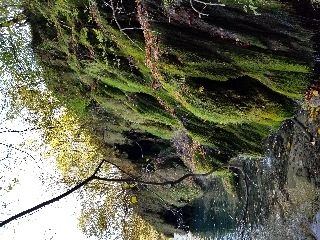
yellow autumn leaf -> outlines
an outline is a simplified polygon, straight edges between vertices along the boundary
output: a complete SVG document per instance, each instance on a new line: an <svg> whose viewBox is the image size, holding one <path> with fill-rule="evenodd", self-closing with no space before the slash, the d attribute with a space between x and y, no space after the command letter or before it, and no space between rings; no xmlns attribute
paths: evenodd
<svg viewBox="0 0 320 240"><path fill-rule="evenodd" d="M313 90L312 93L314 96L319 96L319 92L317 90Z"/></svg>
<svg viewBox="0 0 320 240"><path fill-rule="evenodd" d="M202 85L200 88L199 86L199 92L203 92L204 88Z"/></svg>
<svg viewBox="0 0 320 240"><path fill-rule="evenodd" d="M134 203L132 204L137 203L137 197L136 196L132 196L131 199L131 203Z"/></svg>
<svg viewBox="0 0 320 240"><path fill-rule="evenodd" d="M291 145L289 141L287 144L287 148L290 148Z"/></svg>
<svg viewBox="0 0 320 240"><path fill-rule="evenodd" d="M133 183L128 185L130 186L128 187L132 188L138 185L136 184L138 183Z"/></svg>
<svg viewBox="0 0 320 240"><path fill-rule="evenodd" d="M320 133L320 127L317 132L318 132L319 135Z"/></svg>
<svg viewBox="0 0 320 240"><path fill-rule="evenodd" d="M129 184L125 182L124 185L123 183L124 188L129 188Z"/></svg>

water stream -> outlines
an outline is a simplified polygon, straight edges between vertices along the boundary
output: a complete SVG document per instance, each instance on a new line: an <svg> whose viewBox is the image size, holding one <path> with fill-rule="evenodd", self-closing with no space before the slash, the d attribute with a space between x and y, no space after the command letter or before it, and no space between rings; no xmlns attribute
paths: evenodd
<svg viewBox="0 0 320 240"><path fill-rule="evenodd" d="M193 237L184 236L183 239L197 239L197 235L207 239L320 239L319 230L320 232L319 217L320 201L319 176L320 164L319 160L320 154L318 142L318 137L314 144L308 136L316 133L320 125L319 119L311 121L308 116L309 112L301 108L294 119L285 121L276 133L270 137L265 158L257 158L239 157L235 162L242 167L243 171L233 171L237 176L236 192L232 194L226 191L220 178L206 180L205 184L207 191L203 197L197 200L193 209L193 217L190 229ZM180 239L177 234L176 239Z"/></svg>

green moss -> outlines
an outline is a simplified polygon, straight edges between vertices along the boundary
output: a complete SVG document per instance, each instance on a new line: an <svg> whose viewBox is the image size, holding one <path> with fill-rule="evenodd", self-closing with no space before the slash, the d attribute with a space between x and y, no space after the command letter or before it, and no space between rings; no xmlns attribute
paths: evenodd
<svg viewBox="0 0 320 240"><path fill-rule="evenodd" d="M171 191L169 191L165 189L159 189L159 193L162 199L168 204L172 206L183 207L186 203L186 202L190 204L197 198L201 197L203 193L203 192L199 187L193 186L189 184L178 184L169 190Z"/></svg>
<svg viewBox="0 0 320 240"><path fill-rule="evenodd" d="M43 62L54 66L52 71L63 72L48 82L49 88L57 92L58 98L70 105L77 112L81 113L90 100L94 99L98 104L115 117L123 129L131 129L142 130L165 139L173 138L176 130L185 128L189 136L201 144L217 149L222 155L230 157L240 153L258 154L262 152L264 139L284 120L292 116L295 104L290 98L301 98L311 76L308 64L302 60L297 59L291 48L301 53L309 51L307 45L303 43L307 40L308 31L301 31L302 27L297 24L290 28L290 19L278 20L279 16L266 15L258 18L244 12L239 13L232 7L225 7L224 15L209 8L210 17L196 20L199 27L174 22L170 23L160 15L154 16L154 21L150 21L150 27L158 38L158 43L163 53L157 64L162 87L155 91L151 86L151 71L145 66L145 40L141 31L128 31L128 35L123 34L113 21L109 21L110 15L98 5L90 10L84 1L64 1L34 6L31 12L38 16L32 19L46 19L49 28L33 28L42 38L38 45L42 55L51 60ZM256 6L262 10L280 7L279 2L258 1ZM126 24L130 17L122 15L120 24ZM243 7L249 1L240 1L235 5ZM148 6L157 12L157 5ZM279 51L271 48L275 44L279 47ZM266 22L270 22L274 24L272 29ZM127 6L134 10L134 6Z"/></svg>
<svg viewBox="0 0 320 240"><path fill-rule="evenodd" d="M226 192L232 196L236 195L236 184L235 177L234 173L229 170L225 169L215 172L216 176L220 177L222 181L223 186Z"/></svg>
<svg viewBox="0 0 320 240"><path fill-rule="evenodd" d="M245 11L250 13L254 15L256 12L256 14L260 14L259 12L262 10L267 10L280 11L283 6L282 2L281 1L273 0L272 1L260 0L251 1L249 0L239 0L235 1L231 0L222 0L221 2L227 5L228 6L235 6L242 9ZM255 11L251 10L251 8L256 10Z"/></svg>
<svg viewBox="0 0 320 240"><path fill-rule="evenodd" d="M234 66L226 61L219 61L219 59L215 59L215 53L209 58L191 54L190 55L185 52L177 50L170 50L170 55L174 56L177 58L181 59L181 62L176 63L176 62L168 60L164 57L164 62L160 64L161 69L163 74L166 75L170 74L171 76L190 77L207 78L213 80L220 81L224 81L231 77L239 76Z"/></svg>
<svg viewBox="0 0 320 240"><path fill-rule="evenodd" d="M162 139L172 140L175 135L177 130L172 128L171 126L159 123L150 122L146 121L145 123L139 124L133 124L133 127L137 128L135 129L140 129Z"/></svg>
<svg viewBox="0 0 320 240"><path fill-rule="evenodd" d="M43 75L48 87L65 106L89 122L98 135L103 131L103 144L126 144L136 140L164 139L169 143L181 130L191 138L190 142L198 144L193 156L193 166L197 172L206 172L227 163L232 158L242 154L256 156L263 154L267 137L280 126L282 121L293 116L295 105L293 100L302 97L311 77L309 58L312 46L307 40L311 33L297 21L292 21L289 12L282 16L276 13L281 5L279 1L254 1L260 16L254 16L253 11L244 12L238 10L251 2L246 0L233 1L224 0L228 7L222 8L208 7L203 11L208 11L209 16L198 19L191 9L177 7L175 11L187 9L185 17L181 22L166 18L155 1L148 5L151 18L150 26L162 52L161 56L155 63L159 77L160 87L155 90L152 86L152 81L156 79L146 65L145 50L151 47L144 44L151 39L145 39L141 30L126 31L127 35L120 31L104 5L97 4L89 9L89 1L62 0L58 1L41 1L30 7L30 19L35 37L34 48L41 59L43 66ZM168 206L181 207L192 202L202 195L202 191L190 182L186 181L169 189L163 188L153 188L157 195L150 191L140 191L138 205L142 210L141 214L158 228L171 233L175 230L162 222L159 217ZM132 15L121 14L118 19L123 27L130 26L138 27L135 1L123 1L125 8L132 10ZM234 177L228 170L220 170L210 177L221 177L227 192L234 193L232 188ZM154 176L159 172L163 174L156 180L175 178L178 168L171 162L172 166L156 170ZM190 23L180 23L189 18ZM128 167L136 168L139 164ZM181 147L191 147L187 144Z"/></svg>
<svg viewBox="0 0 320 240"><path fill-rule="evenodd" d="M150 95L142 94L137 94L133 104L140 114L142 114L145 119L155 122L165 123L165 124L174 126L178 127L180 125L179 124L176 118L175 118L171 115L160 105L158 101L151 96Z"/></svg>
<svg viewBox="0 0 320 240"><path fill-rule="evenodd" d="M311 77L310 69L307 65L297 62L292 59L279 58L275 57L271 58L270 56L261 54L255 56L251 54L249 55L240 55L231 57L236 64L239 69L245 74L254 78L260 81L274 91L280 93L289 97L297 98L301 98L306 88Z"/></svg>

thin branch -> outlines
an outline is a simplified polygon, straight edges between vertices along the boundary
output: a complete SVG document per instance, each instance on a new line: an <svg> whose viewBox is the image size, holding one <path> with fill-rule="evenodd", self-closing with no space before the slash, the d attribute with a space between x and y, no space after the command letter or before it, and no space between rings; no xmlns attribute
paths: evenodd
<svg viewBox="0 0 320 240"><path fill-rule="evenodd" d="M97 174L101 167L106 161L107 160L102 160L96 168L94 172L91 177L95 176Z"/></svg>
<svg viewBox="0 0 320 240"><path fill-rule="evenodd" d="M0 141L0 145L7 146L5 147L10 148L21 152L27 155L31 158L36 162L36 160L32 155L25 151L12 145L13 144L9 144L1 143Z"/></svg>
<svg viewBox="0 0 320 240"><path fill-rule="evenodd" d="M92 175L83 181L64 193L58 196L46 201L39 204L33 207L19 213L5 220L0 222L0 227L1 227L13 221L26 215L34 212L41 208L60 200L61 199L67 196L75 191L79 189L83 186L87 184L94 179L99 180L113 182L128 182L132 181L132 178L126 179L117 179L103 178L95 175L97 174L104 163L110 161L104 160L102 160L97 167ZM173 186L173 185L178 183L189 177L194 176L207 176L214 172L216 170L213 170L205 174L187 174L180 178L174 181L168 181L160 183L156 182L151 182L139 180L135 180L133 181L137 182L148 185L156 185L160 186L169 185Z"/></svg>
<svg viewBox="0 0 320 240"><path fill-rule="evenodd" d="M193 0L190 0L190 4L193 10L199 14L199 18L201 18L202 15L207 16L210 14L205 14L196 9L193 4Z"/></svg>
<svg viewBox="0 0 320 240"><path fill-rule="evenodd" d="M157 182L151 181L144 181L142 180L129 178L125 179L113 179L96 176L93 176L93 178L98 180L110 182L132 182L139 183L144 185L163 186L169 185L171 187L181 182L187 178L192 177L203 177L207 176L211 174L215 171L219 169L219 168L217 169L213 169L210 171L206 173L202 174L188 174L184 175L176 180L172 181Z"/></svg>
<svg viewBox="0 0 320 240"><path fill-rule="evenodd" d="M10 129L0 130L0 134L3 133L20 133L30 131L36 130L40 130L40 128L25 128L27 129L20 130L16 130Z"/></svg>
<svg viewBox="0 0 320 240"><path fill-rule="evenodd" d="M89 177L83 181L64 193L58 196L46 201L39 204L31 208L21 212L1 222L0 223L0 227L1 227L15 220L33 212L36 211L41 208L60 200L61 199L67 196L80 188L88 183L94 179L95 179L95 174L97 174L100 169L105 162L105 160L102 160L96 168L93 174Z"/></svg>
<svg viewBox="0 0 320 240"><path fill-rule="evenodd" d="M127 28L129 27L125 28L121 28L120 31L131 30L144 30L141 28L135 27Z"/></svg>
<svg viewBox="0 0 320 240"><path fill-rule="evenodd" d="M225 6L225 4L217 3L213 3L200 1L198 0L192 0L195 2L200 3L205 5L214 6Z"/></svg>
<svg viewBox="0 0 320 240"><path fill-rule="evenodd" d="M68 26L62 21L60 21L60 25L70 30L72 30L72 28Z"/></svg>
<svg viewBox="0 0 320 240"><path fill-rule="evenodd" d="M62 194L47 201L41 203L31 208L21 212L1 222L0 223L0 227L2 227L7 224L15 220L33 212L36 211L41 208L60 200L61 199L67 196L80 188L88 183L93 180L93 176L90 176L90 177L86 179L82 182L78 184L74 187Z"/></svg>
<svg viewBox="0 0 320 240"><path fill-rule="evenodd" d="M130 41L135 45L142 51L144 50L136 43L136 42L132 40L128 34L124 32L124 29L126 28L122 28L120 24L117 19L116 14L116 10L114 6L114 1L112 0L110 0L110 4L105 1L104 2L105 6L110 7L112 11L113 19L118 27L118 28L129 40Z"/></svg>
<svg viewBox="0 0 320 240"><path fill-rule="evenodd" d="M143 158L144 157L143 152L141 145L137 142L135 142L139 147L141 151L141 155L142 153L141 158Z"/></svg>
<svg viewBox="0 0 320 240"><path fill-rule="evenodd" d="M204 2L199 0L189 0L189 2L191 6L192 9L199 14L199 18L201 18L201 16L207 16L210 14L206 14L201 11L200 11L195 7L194 6L193 2L196 2L205 6L203 7L202 11L203 10L208 6L225 6L225 4L215 3L208 2Z"/></svg>

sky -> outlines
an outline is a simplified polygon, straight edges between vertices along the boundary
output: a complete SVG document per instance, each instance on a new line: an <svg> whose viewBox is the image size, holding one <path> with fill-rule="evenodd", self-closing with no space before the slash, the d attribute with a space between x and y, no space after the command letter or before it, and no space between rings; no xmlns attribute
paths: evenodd
<svg viewBox="0 0 320 240"><path fill-rule="evenodd" d="M10 144L25 151L26 152L17 151L13 150L8 158L3 159L0 163L0 185L3 189L0 192L0 221L7 218L64 192L67 189L61 181L61 176L56 169L53 159L43 161L40 156L43 149L39 143L41 143L41 132L38 130L33 130L22 135L17 133L0 133L0 143ZM81 208L81 203L77 198L77 191L67 197L51 205L47 206L32 214L12 222L0 229L0 239L24 239L28 236L35 240L56 239L87 239L77 227L77 217L79 216ZM22 119L16 119L12 121L6 121L1 124L0 128L6 128L18 130L30 128ZM8 151L7 147L0 145L1 159ZM18 183L14 185L11 191L8 191L8 185L12 182L14 178L18 179ZM32 143L32 148L28 150L28 146L20 147L20 143ZM28 152L32 157L28 156Z"/></svg>
<svg viewBox="0 0 320 240"><path fill-rule="evenodd" d="M7 104L11 99L5 99L4 94L9 75L2 71L0 74L0 189L0 221L7 219L9 217L58 195L67 189L61 180L61 174L56 170L56 166L53 159L42 160L41 153L45 150L41 143L41 130L33 130L22 133L5 132L9 129L18 130L33 128L29 123L23 120L27 112L19 114L16 119L10 120L6 120ZM57 239L61 240L66 239L78 239L76 240L88 239L77 226L81 208L81 201L77 199L78 191L59 201L43 208L36 212L14 221L0 228L0 239L6 240L17 239L31 239L36 240ZM24 39L25 50L17 55L26 57L28 61L32 61L33 57L28 58L28 54L32 54L32 50L30 46L30 28L27 26L19 29L26 35ZM30 62L26 68L37 67L34 62ZM13 184L14 178L18 179L17 183ZM12 190L8 190L10 185L13 186ZM11 148L6 146L12 144Z"/></svg>

